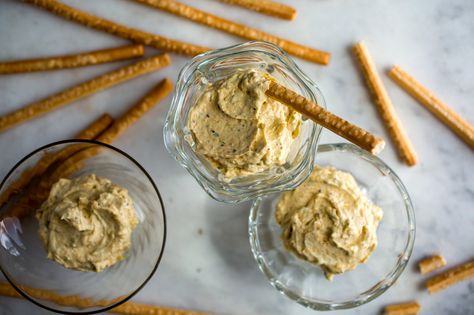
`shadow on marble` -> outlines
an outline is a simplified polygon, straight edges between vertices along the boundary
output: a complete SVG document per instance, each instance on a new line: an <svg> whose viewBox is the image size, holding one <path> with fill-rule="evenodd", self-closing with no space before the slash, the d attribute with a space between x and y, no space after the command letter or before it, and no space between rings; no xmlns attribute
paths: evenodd
<svg viewBox="0 0 474 315"><path fill-rule="evenodd" d="M206 205L207 221L209 228L206 229L212 244L225 263L234 271L239 273L248 272L256 273L259 272L255 261L251 252L248 236L248 217L251 203L247 202L236 205L230 205L214 201L209 198L209 200Z"/></svg>

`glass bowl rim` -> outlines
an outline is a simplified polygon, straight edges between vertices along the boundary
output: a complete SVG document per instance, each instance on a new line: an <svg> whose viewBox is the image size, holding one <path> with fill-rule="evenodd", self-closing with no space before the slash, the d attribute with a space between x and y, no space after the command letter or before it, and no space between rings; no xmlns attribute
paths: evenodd
<svg viewBox="0 0 474 315"><path fill-rule="evenodd" d="M155 183L150 175L138 161L130 155L122 150L112 145L95 140L81 139L68 139L49 143L38 148L29 153L19 160L8 172L4 177L0 184L0 192L4 187L5 183L16 170L27 160L36 154L44 150L58 145L83 143L96 145L108 148L123 156L133 163L147 178L150 182L157 196L161 206L161 210L163 217L163 240L161 245L161 249L156 262L150 273L141 284L136 289L121 300L110 305L93 311L66 311L52 308L37 301L31 297L15 284L9 277L1 264L0 265L0 270L1 272L9 283L22 297L36 305L49 311L62 314L96 314L108 311L128 301L144 287L154 275L162 259L166 243L167 227L166 215L163 201L160 193Z"/></svg>
<svg viewBox="0 0 474 315"><path fill-rule="evenodd" d="M261 256L260 247L258 243L255 219L261 207L261 203L262 199L269 196L262 196L254 200L251 207L248 222L248 231L251 250L260 270L265 276L272 286L287 297L306 307L320 311L350 309L364 304L373 300L382 294L392 286L404 270L411 256L414 246L416 231L414 208L410 197L405 186L396 173L384 162L380 158L349 143L332 143L330 144L320 144L318 148L318 153L333 152L348 152L357 156L368 162L380 170L384 175L389 176L399 192L404 204L408 222L408 235L405 247L391 271L373 286L367 290L358 294L357 298L343 301L311 300L302 297L294 293L272 276L272 272L267 268L267 264Z"/></svg>
<svg viewBox="0 0 474 315"><path fill-rule="evenodd" d="M171 104L167 113L163 130L163 134L165 147L172 158L178 162L197 182L210 197L217 201L231 204L244 202L268 194L285 189L295 188L306 179L304 172L308 167L312 170L323 127L318 124L313 125L308 138L308 147L299 165L293 170L294 174L288 174L287 181L274 183L270 188L248 189L231 187L223 184L219 181L219 186L214 180L205 176L201 170L189 162L189 158L184 152L181 147L180 141L176 140L177 134L178 109L182 104L181 94L187 87L191 77L197 70L201 64L207 63L211 60L216 60L227 55L232 56L247 52L256 52L275 57L290 70L290 72L299 78L299 82L309 94L311 99L323 107L327 107L324 96L320 88L296 63L285 51L278 46L270 42L254 40L208 51L194 57L185 64L180 70L173 94Z"/></svg>

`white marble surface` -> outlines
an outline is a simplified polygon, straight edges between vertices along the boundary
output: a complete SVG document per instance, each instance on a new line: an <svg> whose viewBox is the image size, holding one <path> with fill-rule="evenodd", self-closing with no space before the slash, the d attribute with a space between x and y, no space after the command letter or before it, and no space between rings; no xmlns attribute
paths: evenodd
<svg viewBox="0 0 474 315"><path fill-rule="evenodd" d="M291 22L282 21L218 3L214 0L188 1L199 7L297 41L332 52L332 63L325 67L297 60L306 73L320 85L330 109L380 135L387 136L350 53L349 47L359 39L365 40L381 73L394 63L401 65L474 124L474 62L474 2L470 0L378 0L285 0L299 10L297 21ZM312 310L306 309L281 295L269 285L253 260L247 238L247 219L249 204L225 205L212 201L179 165L169 157L163 145L162 129L170 98L168 98L114 144L136 157L153 176L163 196L168 218L169 233L164 258L152 280L133 300L212 312L219 314L314 314ZM417 238L411 262L395 286L373 302L352 310L333 312L339 314L379 314L382 305L416 298L423 306L422 314L474 314L474 281L465 282L434 296L430 296L419 288L423 278L415 270L415 262L423 256L440 251L452 265L472 258L474 254L474 153L451 132L384 75L383 79L404 125L417 150L421 162L411 169L400 162L390 142L381 157L395 169L407 186L415 205L417 218ZM17 160L39 146L53 141L70 137L105 110L117 116L161 78L168 76L174 80L187 58L173 55L173 65L162 71L151 74L86 98L58 111L0 134L0 176L4 176ZM120 45L126 41L82 27L13 0L0 0L0 60L4 60L74 52ZM79 1L65 1L88 11L135 27L167 36L213 47L219 47L237 43L238 39L125 0ZM0 76L0 114L6 113L27 103L119 66L115 63L88 68L22 75ZM0 314L47 314L42 310L27 302L0 297ZM343 140L324 131L323 143Z"/></svg>

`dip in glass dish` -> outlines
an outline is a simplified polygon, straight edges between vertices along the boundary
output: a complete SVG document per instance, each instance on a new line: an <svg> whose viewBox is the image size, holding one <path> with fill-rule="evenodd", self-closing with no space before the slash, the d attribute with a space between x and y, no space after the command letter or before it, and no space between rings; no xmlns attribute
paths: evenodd
<svg viewBox="0 0 474 315"><path fill-rule="evenodd" d="M72 148L79 154L88 150L95 151L95 154L75 164L74 171L61 177L71 180L94 174L126 189L133 203L137 223L131 235L131 244L121 260L99 272L81 271L67 268L50 258L39 233L40 225L36 215L40 206L21 203L24 196L29 197L29 185L19 191L0 207L0 270L13 287L26 299L50 311L71 314L89 314L106 312L130 299L151 279L159 264L163 254L166 236L166 221L163 203L159 192L151 177L141 165L127 153L110 145L92 140L66 140L48 144L33 151L18 162L8 173L0 184L1 195L26 172L33 169L44 156L52 156ZM58 169L63 165L67 165L67 159L57 167L52 163L53 169ZM59 299L49 299L44 296L56 296ZM70 304L62 301L74 301L74 306Z"/></svg>
<svg viewBox="0 0 474 315"><path fill-rule="evenodd" d="M320 133L322 128L310 120L303 118L300 126L299 133L293 140L285 162L280 165L250 174L228 178L213 165L206 156L198 152L196 138L189 126L190 115L200 98L209 86L231 76L237 72L253 69L272 78L321 106L325 107L325 101L319 89L300 69L288 55L275 45L264 42L250 42L204 53L193 58L180 72L172 101L167 117L164 129L165 144L168 151L198 182L209 195L216 200L229 203L234 203L249 200L269 193L296 188L309 175L312 170Z"/></svg>
<svg viewBox="0 0 474 315"><path fill-rule="evenodd" d="M297 256L286 248L282 239L282 229L275 217L276 208L283 192L273 193L259 197L253 202L249 218L249 237L252 251L260 269L275 288L283 294L302 305L317 310L331 310L352 308L366 303L378 297L393 285L405 268L412 253L415 237L415 217L412 203L407 191L400 179L381 159L351 144L324 144L319 146L315 163L322 167L330 166L342 171L351 173L364 195L383 210L383 216L378 224L376 232L378 243L374 250L365 262L360 264L353 270L334 275L332 282L327 280L324 270L317 265Z"/></svg>

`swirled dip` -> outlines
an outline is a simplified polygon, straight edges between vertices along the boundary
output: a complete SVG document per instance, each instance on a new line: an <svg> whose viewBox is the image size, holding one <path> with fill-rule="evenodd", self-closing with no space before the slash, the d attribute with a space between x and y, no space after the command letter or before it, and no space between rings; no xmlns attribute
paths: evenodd
<svg viewBox="0 0 474 315"><path fill-rule="evenodd" d="M308 179L295 190L283 193L276 207L276 219L282 229L282 239L287 249L304 259L321 266L330 280L334 274L353 270L357 265L366 261L377 246L376 230L383 215L382 209L375 205L364 195L351 174L331 167L320 168L316 167Z"/></svg>
<svg viewBox="0 0 474 315"><path fill-rule="evenodd" d="M47 251L48 257L68 268L84 271L94 271L99 272L123 259L130 247L132 232L138 223L133 204L127 190L114 184L109 180L93 174L73 179L61 179L53 185L48 198L42 205L36 215L39 222L39 233Z"/></svg>
<svg viewBox="0 0 474 315"><path fill-rule="evenodd" d="M196 144L196 151L201 154L228 179L261 172L275 166L283 165L286 161L292 143L299 133L301 115L275 100L266 96L265 92L268 88L269 84L268 80L264 78L263 73L253 70L242 70L209 86L194 105L190 112L188 124Z"/></svg>

